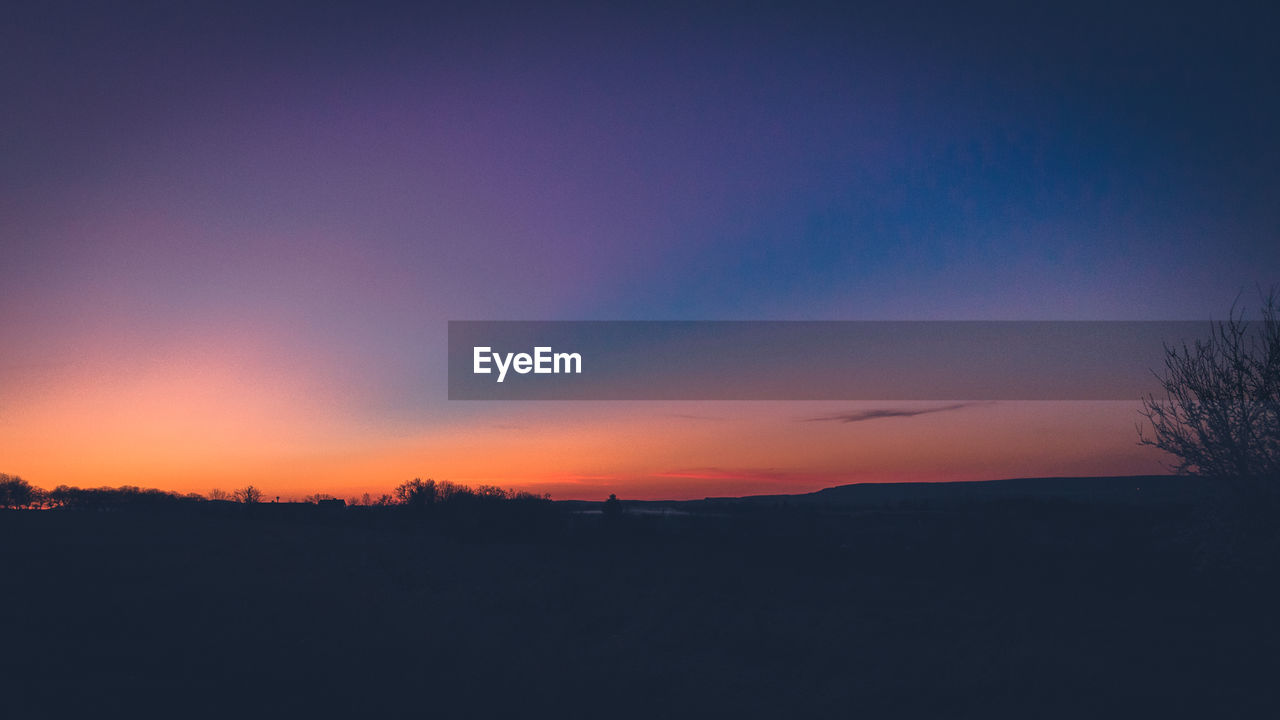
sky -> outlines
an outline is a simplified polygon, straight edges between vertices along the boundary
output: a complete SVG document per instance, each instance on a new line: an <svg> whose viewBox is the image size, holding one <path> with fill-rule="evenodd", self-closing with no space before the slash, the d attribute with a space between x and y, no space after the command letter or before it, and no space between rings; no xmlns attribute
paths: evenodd
<svg viewBox="0 0 1280 720"><path fill-rule="evenodd" d="M498 403L449 402L444 363L448 320L1196 320L1222 317L1240 293L1280 282L1280 45L1272 41L1277 12L1258 2L1183 9L1171 3L1072 3L1045 9L1022 3L470 3L231 3L34 3L7 9L0 42L0 469L43 487L131 484L200 493L252 483L272 496L379 494L414 476L502 485L570 498L672 498L814 490L837 483L1161 472L1162 457L1135 444L1136 403Z"/></svg>

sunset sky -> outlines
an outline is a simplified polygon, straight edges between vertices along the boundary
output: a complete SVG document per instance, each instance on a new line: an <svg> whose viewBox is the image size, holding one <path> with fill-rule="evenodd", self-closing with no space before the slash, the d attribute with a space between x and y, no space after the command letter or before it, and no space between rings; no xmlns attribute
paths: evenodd
<svg viewBox="0 0 1280 720"><path fill-rule="evenodd" d="M446 399L445 343L448 320L1196 320L1222 317L1238 294L1280 281L1280 62L1275 13L1264 5L1210 5L1193 14L1158 3L1026 9L1025 4L843 3L502 4L230 3L33 3L7 9L0 40L0 470L44 487L130 484L199 493L254 484L270 496L379 494L414 476L549 492L557 499L668 498L814 490L839 483L1162 472L1161 456L1135 444L1136 402L465 402Z"/></svg>

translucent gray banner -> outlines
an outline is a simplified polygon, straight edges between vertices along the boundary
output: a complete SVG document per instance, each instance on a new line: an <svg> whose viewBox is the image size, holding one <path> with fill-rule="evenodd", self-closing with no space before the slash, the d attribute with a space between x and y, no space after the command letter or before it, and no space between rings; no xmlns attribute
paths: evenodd
<svg viewBox="0 0 1280 720"><path fill-rule="evenodd" d="M1087 321L799 321L450 321L448 327L449 399L459 400L1134 400L1159 388L1151 371L1163 368L1164 344L1178 345L1209 336L1209 322Z"/></svg>

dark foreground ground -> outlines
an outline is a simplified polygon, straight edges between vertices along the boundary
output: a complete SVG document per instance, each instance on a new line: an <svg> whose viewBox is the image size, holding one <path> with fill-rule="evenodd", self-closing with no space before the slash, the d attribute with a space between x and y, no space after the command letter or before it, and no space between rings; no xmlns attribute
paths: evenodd
<svg viewBox="0 0 1280 720"><path fill-rule="evenodd" d="M514 717L727 716L796 717L1280 717L1280 596L1265 562L1227 563L1220 549L1204 553L1204 518L1187 504L1092 503L1058 499L950 500L870 509L702 506L697 514L590 515L560 504L532 521L453 524L406 511L365 509L283 512L236 507L140 511L16 511L0 513L3 578L0 683L5 718L134 715Z"/></svg>

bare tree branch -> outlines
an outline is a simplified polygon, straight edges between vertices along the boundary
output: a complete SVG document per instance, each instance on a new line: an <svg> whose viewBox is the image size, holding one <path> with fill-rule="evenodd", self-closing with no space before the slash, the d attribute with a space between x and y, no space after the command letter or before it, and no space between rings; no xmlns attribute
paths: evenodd
<svg viewBox="0 0 1280 720"><path fill-rule="evenodd" d="M1140 413L1151 427L1150 433L1139 423L1139 444L1157 447L1175 457L1171 470L1222 480L1251 493L1280 491L1280 301L1274 288L1262 298L1261 320L1249 323L1237 300L1225 321L1212 324L1208 339L1189 345L1165 346L1165 373L1158 374L1164 396L1147 395Z"/></svg>

